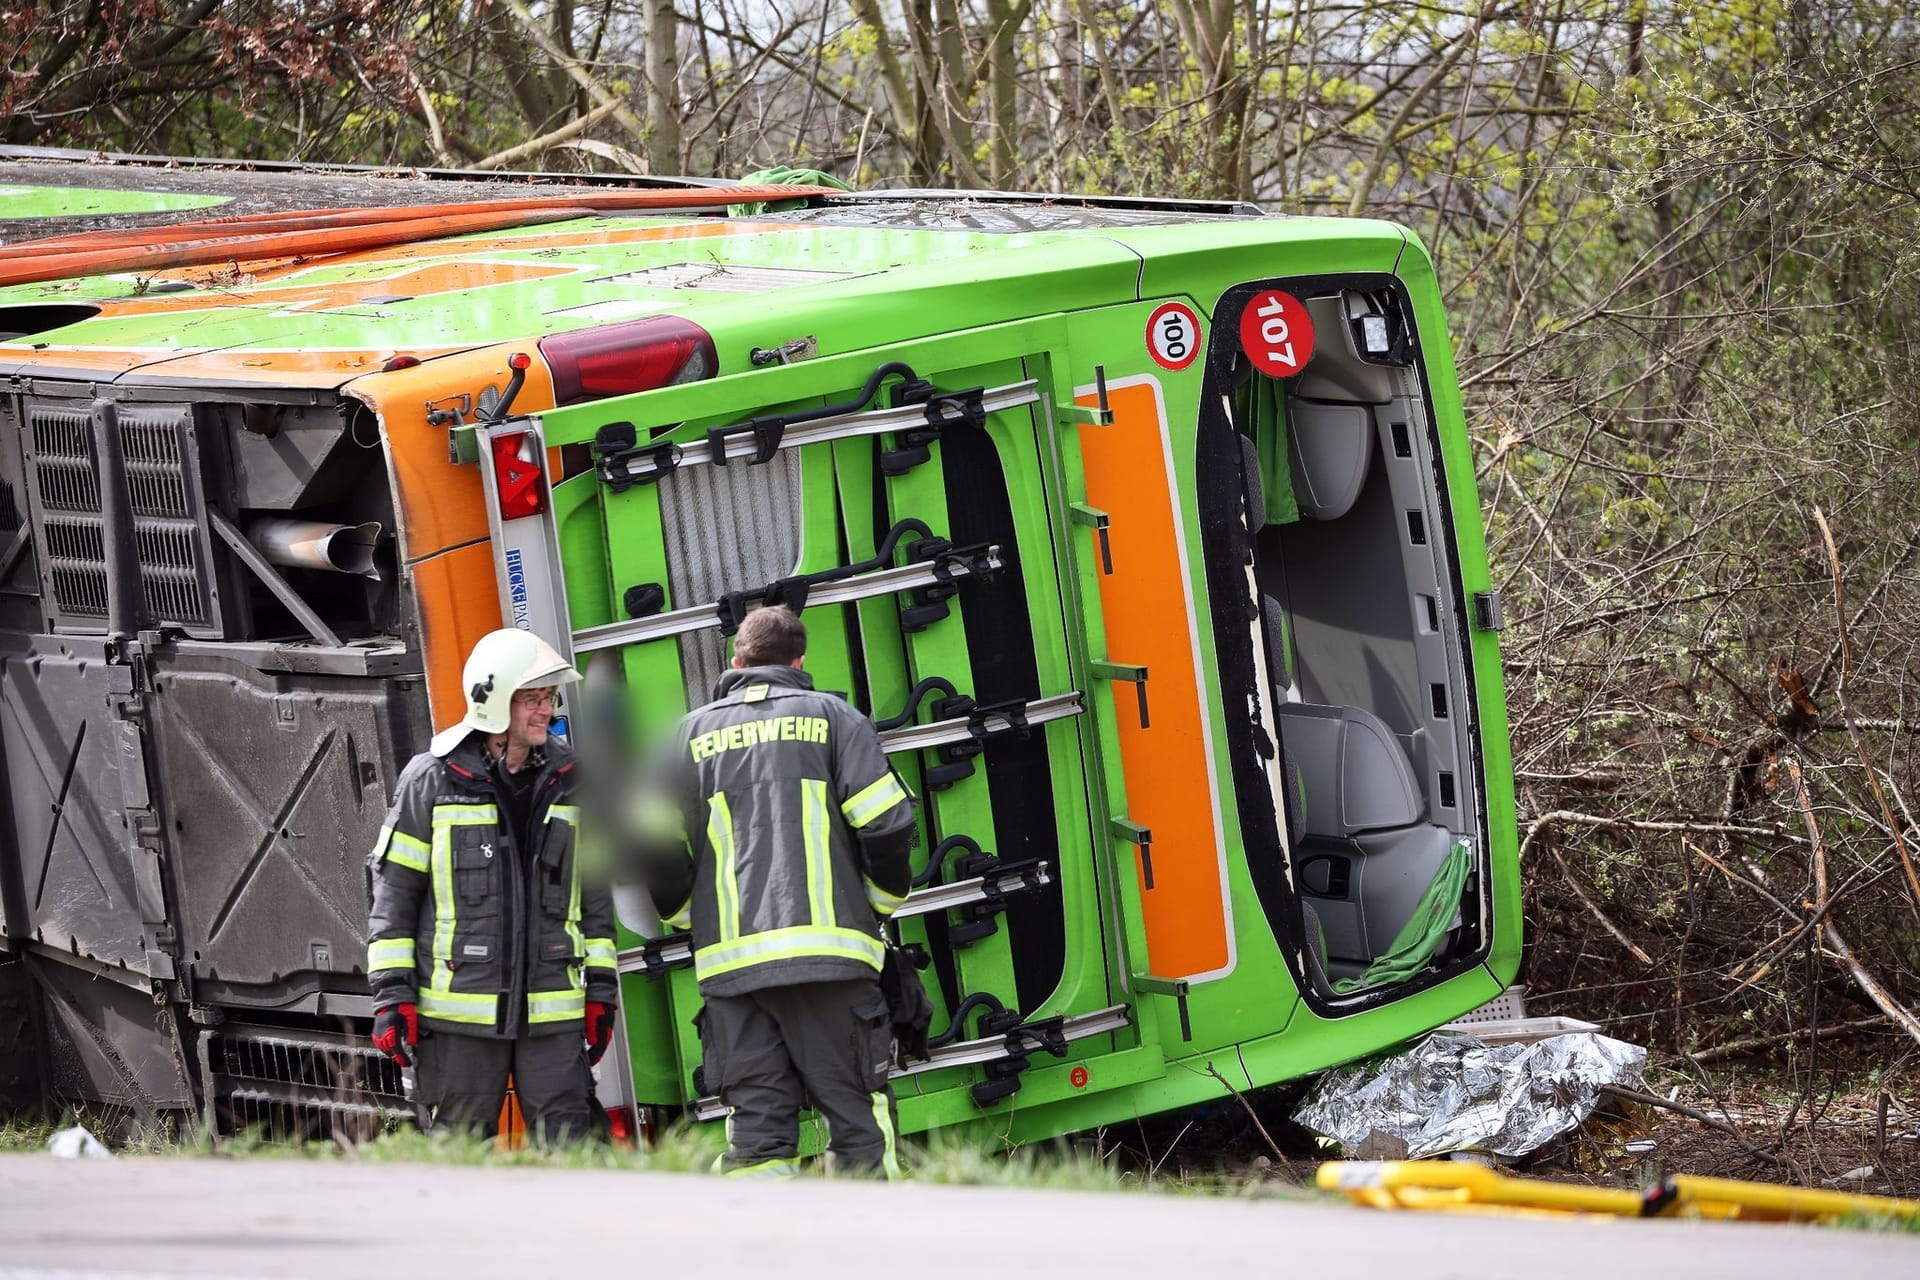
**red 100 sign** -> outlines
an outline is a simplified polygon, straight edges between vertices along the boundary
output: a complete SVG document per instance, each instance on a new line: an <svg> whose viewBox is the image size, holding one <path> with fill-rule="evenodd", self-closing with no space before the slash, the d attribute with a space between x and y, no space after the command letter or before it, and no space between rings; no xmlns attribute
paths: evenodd
<svg viewBox="0 0 1920 1280"><path fill-rule="evenodd" d="M1148 351L1156 362L1170 371L1181 371L1192 365L1200 351L1201 333L1199 318L1190 307L1180 303L1166 303L1156 308L1150 315L1147 326Z"/></svg>
<svg viewBox="0 0 1920 1280"><path fill-rule="evenodd" d="M1249 299L1240 319L1239 332L1242 349L1255 368L1271 377L1284 378L1298 373L1312 357L1314 346L1314 332L1311 319L1304 305L1291 294L1277 290L1262 290Z"/></svg>

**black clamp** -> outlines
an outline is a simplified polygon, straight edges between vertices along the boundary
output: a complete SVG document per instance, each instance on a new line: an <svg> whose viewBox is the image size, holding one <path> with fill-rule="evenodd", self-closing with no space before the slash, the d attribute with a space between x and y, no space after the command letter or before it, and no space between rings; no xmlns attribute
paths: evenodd
<svg viewBox="0 0 1920 1280"><path fill-rule="evenodd" d="M954 861L952 873L955 882L980 876L982 897L957 908L961 919L949 922L947 933L949 944L954 948L965 948L997 932L997 917L1006 910L1008 893L1028 891L1038 887L1041 859L1028 859L1006 863L994 853L974 853Z"/></svg>
<svg viewBox="0 0 1920 1280"><path fill-rule="evenodd" d="M963 740L941 744L933 749L940 762L926 767L923 772L923 782L929 791L945 791L975 772L974 757L982 752L984 743L977 735ZM977 705L970 696L957 694L931 703L931 716L937 721L964 716L969 717L969 734L974 734L971 716Z"/></svg>
<svg viewBox="0 0 1920 1280"><path fill-rule="evenodd" d="M997 932L996 917L1006 910L1008 894L1038 889L1043 860L1035 858L1006 863L996 854L982 850L975 840L964 834L954 834L943 839L931 850L925 869L911 880L914 887L927 887L981 877L982 898L957 907L961 918L948 922L947 936L950 947L965 948Z"/></svg>
<svg viewBox="0 0 1920 1280"><path fill-rule="evenodd" d="M751 435L755 443L755 450L748 460L748 465L761 465L770 460L779 449L786 428L793 419L790 415L775 415L730 425L710 428L706 433L710 461L716 466L729 466L726 450L727 441L732 437Z"/></svg>
<svg viewBox="0 0 1920 1280"><path fill-rule="evenodd" d="M690 966L693 962L693 958L689 935L683 933L658 939L644 940L640 947L640 970L647 979L654 981L660 980L672 969ZM677 947L680 953L670 958L664 953L669 946Z"/></svg>
<svg viewBox="0 0 1920 1280"><path fill-rule="evenodd" d="M756 607L785 605L797 614L804 611L811 586L817 579L802 575L778 580L759 589L729 593L716 603L722 634L730 636L735 634L747 615Z"/></svg>
<svg viewBox="0 0 1920 1280"><path fill-rule="evenodd" d="M1057 1058L1066 1058L1069 1045L1064 1033L1064 1015L1005 1027L1007 1056L984 1064L984 1078L971 1087L970 1094L977 1107L985 1108L1019 1091L1022 1083L1021 1076L1031 1066L1030 1055L1036 1049ZM982 1029L990 1034L1000 1034L1001 1028L988 1029L988 1019L982 1018Z"/></svg>
<svg viewBox="0 0 1920 1280"><path fill-rule="evenodd" d="M670 440L662 440L643 445L634 444L632 440L633 427L629 422L604 425L597 434L593 450L596 455L596 472L608 489L617 494L635 486L656 483L680 467L684 451L682 446ZM625 428L626 444L610 450L603 448L602 440L617 428ZM635 474L629 464L636 460L646 461L653 469ZM617 441L620 437L616 434L611 438Z"/></svg>
<svg viewBox="0 0 1920 1280"><path fill-rule="evenodd" d="M635 485L655 482L678 467L681 460L681 447L671 441L656 441L642 446L637 440L638 430L630 420L604 424L597 430L590 450L595 462L596 474L611 491L621 493ZM642 459L650 463L655 470L642 475L634 475L627 465L633 459Z"/></svg>
<svg viewBox="0 0 1920 1280"><path fill-rule="evenodd" d="M986 543L957 548L945 539L929 536L908 544L908 563L931 563L934 582L912 590L910 594L915 602L900 611L900 624L904 632L914 634L949 616L951 598L958 592L957 569L966 568L967 576L982 577L993 571Z"/></svg>
<svg viewBox="0 0 1920 1280"><path fill-rule="evenodd" d="M945 430L955 427L983 428L985 424L984 386L953 392L937 392L923 381L903 385L895 390L892 402L896 408L913 403L924 403L925 425L905 428L894 433L895 448L880 451L880 468L884 476L893 477L903 475L930 459L929 447Z"/></svg>
<svg viewBox="0 0 1920 1280"><path fill-rule="evenodd" d="M1066 1058L1069 1046L1064 1027L1064 1014L1024 1023L1018 1011L1005 1008L992 993L978 992L966 996L955 1009L947 1028L927 1041L931 1050L955 1043L964 1032L967 1018L976 1009L984 1009L979 1021L980 1038L1004 1037L1005 1056L983 1064L985 1078L973 1085L970 1092L976 1106L984 1108L1019 1091L1022 1073L1030 1067L1030 1055L1036 1049L1057 1058Z"/></svg>
<svg viewBox="0 0 1920 1280"><path fill-rule="evenodd" d="M929 791L944 791L974 773L974 757L979 755L990 738L1014 732L1024 739L1030 732L1026 700L1017 698L984 705L961 693L945 677L934 676L922 679L911 688L905 707L899 714L876 723L883 732L911 724L923 700L936 691L945 695L928 704L932 722L966 718L968 738L931 747L940 761L923 771L923 783ZM948 843L943 841L929 867L934 866ZM978 846L974 845L971 852L978 853Z"/></svg>
<svg viewBox="0 0 1920 1280"><path fill-rule="evenodd" d="M950 606L947 602L958 590L953 582L950 565L944 558L953 551L952 544L943 538L929 537L917 540L908 547L908 561L916 563L934 561L935 582L910 592L915 602L900 611L900 624L903 631L910 634L917 633L950 615Z"/></svg>
<svg viewBox="0 0 1920 1280"><path fill-rule="evenodd" d="M966 717L969 737L958 741L943 743L934 749L942 762L926 769L922 777L929 790L943 790L972 775L975 767L974 760L992 738L1012 734L1024 739L1030 734L1025 701L1017 698L989 704L976 704L973 699L961 696L934 702L931 711L936 720Z"/></svg>
<svg viewBox="0 0 1920 1280"><path fill-rule="evenodd" d="M629 617L636 619L653 616L661 611L668 601L665 587L657 583L643 583L627 588L622 594L622 604Z"/></svg>

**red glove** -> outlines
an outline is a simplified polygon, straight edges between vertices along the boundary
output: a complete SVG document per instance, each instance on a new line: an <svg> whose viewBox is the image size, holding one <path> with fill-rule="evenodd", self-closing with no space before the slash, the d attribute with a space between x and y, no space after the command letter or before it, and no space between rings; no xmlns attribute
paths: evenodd
<svg viewBox="0 0 1920 1280"><path fill-rule="evenodd" d="M402 1003L380 1010L376 1015L371 1040L376 1049L403 1068L414 1066L413 1050L418 1040L417 1006L412 1003Z"/></svg>
<svg viewBox="0 0 1920 1280"><path fill-rule="evenodd" d="M598 1064L611 1042L616 1008L610 1005L590 1000L585 1004L585 1038L590 1064Z"/></svg>

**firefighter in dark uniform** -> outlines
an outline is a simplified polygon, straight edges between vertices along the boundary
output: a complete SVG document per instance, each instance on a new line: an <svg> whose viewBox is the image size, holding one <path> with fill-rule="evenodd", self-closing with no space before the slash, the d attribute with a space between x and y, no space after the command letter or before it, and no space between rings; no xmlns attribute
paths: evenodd
<svg viewBox="0 0 1920 1280"><path fill-rule="evenodd" d="M655 837L649 877L668 923L692 929L696 975L704 1003L701 1025L703 1082L731 1108L723 1172L782 1176L797 1169L798 1115L809 1095L830 1127L829 1160L834 1170L898 1177L895 1110L889 1082L893 1028L878 978L885 954L880 923L900 905L910 886L909 856L915 834L914 799L890 769L877 731L868 719L838 696L816 691L802 666L806 629L789 608L757 609L742 622L730 671L716 684L715 700L685 716L665 750L651 820L645 824Z"/></svg>
<svg viewBox="0 0 1920 1280"><path fill-rule="evenodd" d="M510 1074L530 1134L547 1141L573 1141L594 1131L592 1066L609 1044L618 997L610 890L593 875L579 838L573 754L549 733L556 688L578 674L551 646L527 632L503 628L479 640L464 668L467 714L407 765L373 854L368 972L376 1006L374 1045L404 1067L418 1061L419 1096L435 1126L494 1135Z"/></svg>

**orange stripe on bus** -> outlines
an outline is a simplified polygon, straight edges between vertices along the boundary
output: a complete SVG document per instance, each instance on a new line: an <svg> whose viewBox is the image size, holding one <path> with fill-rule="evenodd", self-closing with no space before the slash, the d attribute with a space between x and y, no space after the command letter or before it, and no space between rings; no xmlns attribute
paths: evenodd
<svg viewBox="0 0 1920 1280"><path fill-rule="evenodd" d="M436 732L458 721L465 714L465 697L460 683L466 657L480 637L502 625L496 583L491 541L451 550L410 567L419 614L421 648L427 676L431 721Z"/></svg>
<svg viewBox="0 0 1920 1280"><path fill-rule="evenodd" d="M532 351L529 343L509 343L444 357L412 368L377 374L348 387L349 393L369 404L380 416L393 481L404 554L409 562L421 624L421 643L434 728L444 728L465 713L461 674L467 654L481 635L502 625L493 551L479 466L450 459L447 428L428 424L425 416L432 405L459 405L461 396L476 397L484 386L503 387L509 378L507 358L514 351ZM553 407L553 386L545 361L535 358L515 404L515 411L533 413Z"/></svg>
<svg viewBox="0 0 1920 1280"><path fill-rule="evenodd" d="M1116 698L1118 729L1129 819L1152 830L1153 888L1141 890L1151 972L1163 977L1185 977L1223 970L1231 960L1220 862L1218 821L1195 647L1196 624L1179 547L1178 515L1166 462L1168 440L1154 380L1108 388L1113 424L1079 429L1088 503L1109 513L1113 573L1098 577L1110 660L1148 666L1149 727L1142 729L1131 693ZM1082 394L1077 403L1092 406L1096 397Z"/></svg>

